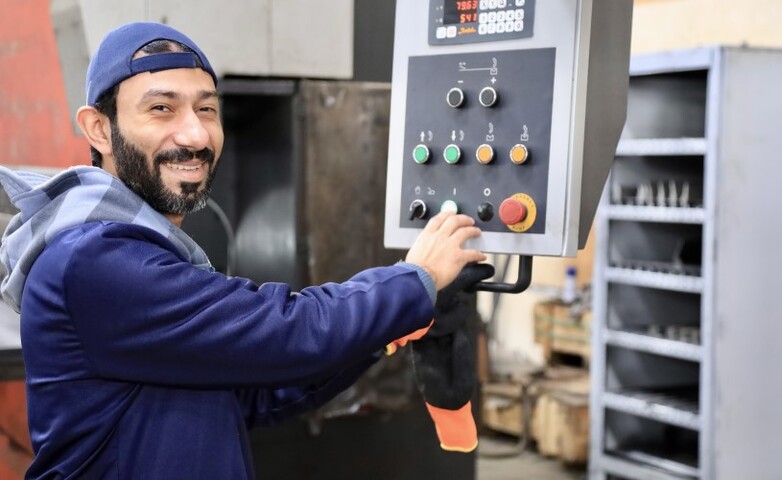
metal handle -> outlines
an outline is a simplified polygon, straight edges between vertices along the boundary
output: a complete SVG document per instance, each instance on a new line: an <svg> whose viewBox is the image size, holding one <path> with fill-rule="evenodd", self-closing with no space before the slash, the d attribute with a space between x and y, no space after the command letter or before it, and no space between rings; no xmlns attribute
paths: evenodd
<svg viewBox="0 0 782 480"><path fill-rule="evenodd" d="M482 282L477 285L477 290L482 291L501 293L511 293L516 294L525 291L530 285L532 277L532 256L519 255L518 277L515 283L511 284L510 283Z"/></svg>

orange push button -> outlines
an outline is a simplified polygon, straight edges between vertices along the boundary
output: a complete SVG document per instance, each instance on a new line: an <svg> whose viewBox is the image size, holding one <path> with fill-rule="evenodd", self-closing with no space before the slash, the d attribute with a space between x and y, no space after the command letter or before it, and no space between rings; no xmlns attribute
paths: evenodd
<svg viewBox="0 0 782 480"><path fill-rule="evenodd" d="M515 198L508 198L501 203L499 210L499 217L503 223L509 226L515 225L523 221L527 215L527 210L526 206L522 204L522 202Z"/></svg>
<svg viewBox="0 0 782 480"><path fill-rule="evenodd" d="M482 164L487 164L491 163L494 158L494 151L492 147L488 144L480 145L476 151L476 157L478 161Z"/></svg>
<svg viewBox="0 0 782 480"><path fill-rule="evenodd" d="M521 144L516 144L511 148L510 153L510 159L513 163L518 165L522 164L526 162L529 156L529 152L526 146Z"/></svg>

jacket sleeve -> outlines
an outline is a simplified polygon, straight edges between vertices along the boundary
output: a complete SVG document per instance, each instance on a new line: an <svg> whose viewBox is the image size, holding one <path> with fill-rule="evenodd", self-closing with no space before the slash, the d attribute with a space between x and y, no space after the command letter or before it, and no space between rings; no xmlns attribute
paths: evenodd
<svg viewBox="0 0 782 480"><path fill-rule="evenodd" d="M379 360L382 355L378 352L373 355L327 379L321 382L304 387L291 387L276 389L238 389L236 393L248 428L259 426L270 426L295 415L317 408L325 404L351 385L370 367Z"/></svg>
<svg viewBox="0 0 782 480"><path fill-rule="evenodd" d="M245 386L278 388L318 382L368 358L389 342L429 323L433 315L433 305L416 271L398 265L364 270L343 284L330 283L293 293L285 284L270 283L259 286L245 279L228 277L198 269L177 256L166 239L151 230L119 224L106 224L83 236L71 247L64 276L66 304L91 366L98 375L122 380L204 388L237 388Z"/></svg>

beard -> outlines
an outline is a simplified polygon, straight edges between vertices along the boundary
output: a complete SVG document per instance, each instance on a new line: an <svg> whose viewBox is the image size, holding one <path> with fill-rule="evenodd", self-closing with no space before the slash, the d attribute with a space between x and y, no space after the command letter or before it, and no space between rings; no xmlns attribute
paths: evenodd
<svg viewBox="0 0 782 480"><path fill-rule="evenodd" d="M117 174L120 180L154 209L161 213L182 215L199 211L206 205L212 186L212 182L216 172L214 152L207 148L195 152L182 148L164 151L155 156L150 167L146 155L127 140L115 123L111 130L112 146ZM180 182L181 193L176 193L167 187L163 182L160 169L162 164L188 161L195 158L204 162L202 168L208 168L208 175L202 186L202 182Z"/></svg>

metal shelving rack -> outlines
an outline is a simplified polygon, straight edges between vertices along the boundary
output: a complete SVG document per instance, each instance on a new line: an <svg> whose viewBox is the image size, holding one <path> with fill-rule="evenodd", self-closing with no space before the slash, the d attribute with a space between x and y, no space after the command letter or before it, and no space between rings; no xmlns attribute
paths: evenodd
<svg viewBox="0 0 782 480"><path fill-rule="evenodd" d="M715 47L634 56L631 64L627 122L597 217L598 233L595 263L591 418L590 479L778 479L782 420L773 400L782 395L782 376L775 371L782 362L782 310L773 303L782 287L782 232L777 198L782 175L782 133L777 125L782 114L782 51L764 49Z"/></svg>

